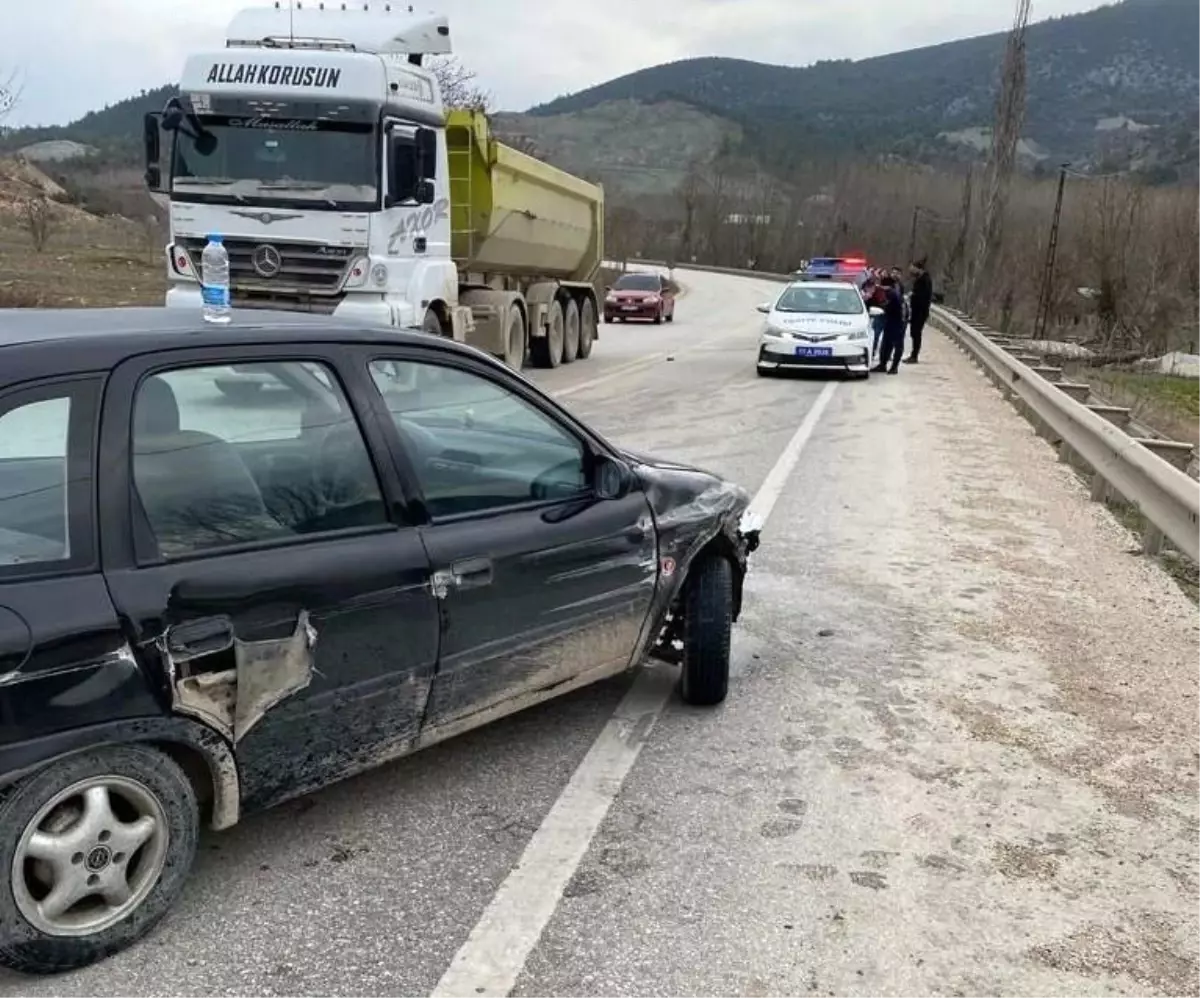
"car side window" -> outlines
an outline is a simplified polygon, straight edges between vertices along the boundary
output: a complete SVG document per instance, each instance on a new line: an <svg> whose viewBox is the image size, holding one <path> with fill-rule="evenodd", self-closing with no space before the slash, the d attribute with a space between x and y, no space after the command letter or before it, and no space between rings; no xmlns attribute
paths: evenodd
<svg viewBox="0 0 1200 998"><path fill-rule="evenodd" d="M70 519L68 504L69 433L72 405L70 392L59 396L9 404L0 401L0 568L41 563L65 562L71 558Z"/></svg>
<svg viewBox="0 0 1200 998"><path fill-rule="evenodd" d="M584 444L573 433L515 393L479 375L456 368L420 362L376 360L369 367L413 466L430 515L435 518L484 511L531 502L569 498L590 492Z"/></svg>
<svg viewBox="0 0 1200 998"><path fill-rule="evenodd" d="M287 540L346 529L386 525L390 521L370 452L334 373L318 363L292 361L189 367L155 372L141 381L136 391L132 431L133 476L136 492L161 556L174 559L233 545Z"/></svg>

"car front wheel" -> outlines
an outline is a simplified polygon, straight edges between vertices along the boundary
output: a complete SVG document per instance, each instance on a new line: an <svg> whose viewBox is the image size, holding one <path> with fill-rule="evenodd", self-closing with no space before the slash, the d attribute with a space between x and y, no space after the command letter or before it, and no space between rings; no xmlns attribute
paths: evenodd
<svg viewBox="0 0 1200 998"><path fill-rule="evenodd" d="M722 556L709 556L692 568L685 595L683 649L683 661L680 693L686 703L699 706L717 705L726 698L728 689L733 602L733 575L731 563Z"/></svg>
<svg viewBox="0 0 1200 998"><path fill-rule="evenodd" d="M25 973L55 973L84 966L124 949L149 932L171 907L182 889L195 854L199 823L197 797L186 775L172 759L157 750L134 744L85 750L48 766L5 791L0 801L0 867L8 881L0 895L0 964Z"/></svg>

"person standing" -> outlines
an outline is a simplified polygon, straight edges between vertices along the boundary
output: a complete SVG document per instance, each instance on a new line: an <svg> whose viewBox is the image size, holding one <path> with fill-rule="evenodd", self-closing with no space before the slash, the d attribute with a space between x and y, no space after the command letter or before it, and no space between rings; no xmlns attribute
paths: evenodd
<svg viewBox="0 0 1200 998"><path fill-rule="evenodd" d="M886 303L884 307L884 328L878 365L872 370L879 373L896 374L903 352L905 330L904 303L901 290L893 276L889 275L881 281L886 295Z"/></svg>
<svg viewBox="0 0 1200 998"><path fill-rule="evenodd" d="M905 359L905 363L914 364L918 362L922 341L923 329L929 317L933 298L932 280L927 270L926 261L922 259L913 263L910 268L913 282L910 300L910 332L912 344L909 356Z"/></svg>
<svg viewBox="0 0 1200 998"><path fill-rule="evenodd" d="M872 308L885 309L887 298L886 289L882 284L883 276L877 273L872 278L869 288L869 294L866 299L868 309ZM879 355L881 341L884 331L885 315L879 315L871 316L872 338L872 357L876 359Z"/></svg>

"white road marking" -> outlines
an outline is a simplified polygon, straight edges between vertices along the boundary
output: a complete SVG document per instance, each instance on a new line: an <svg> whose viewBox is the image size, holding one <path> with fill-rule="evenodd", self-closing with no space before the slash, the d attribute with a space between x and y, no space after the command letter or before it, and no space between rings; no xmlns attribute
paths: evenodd
<svg viewBox="0 0 1200 998"><path fill-rule="evenodd" d="M790 475L798 461L820 418L833 396L838 382L830 381L823 388L757 492L749 507L749 511L761 517L765 523L782 492Z"/></svg>
<svg viewBox="0 0 1200 998"><path fill-rule="evenodd" d="M510 872L433 991L432 998L471 998L508 995L560 902L566 886L576 870L669 699L674 685L675 671L664 667L643 669L531 839L514 869ZM819 394L751 502L750 509L766 521L838 384L830 381Z"/></svg>

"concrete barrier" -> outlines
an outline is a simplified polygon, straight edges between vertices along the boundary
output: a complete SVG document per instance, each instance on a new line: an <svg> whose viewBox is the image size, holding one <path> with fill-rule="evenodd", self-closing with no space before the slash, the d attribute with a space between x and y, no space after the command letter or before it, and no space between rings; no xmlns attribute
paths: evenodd
<svg viewBox="0 0 1200 998"><path fill-rule="evenodd" d="M1063 381L1055 381L1054 386L1068 395L1074 400L1082 404L1086 404L1091 394L1091 388L1089 384Z"/></svg>
<svg viewBox="0 0 1200 998"><path fill-rule="evenodd" d="M1132 414L1131 408L1099 403L1088 403L1086 408L1105 419L1120 429L1125 430L1129 428Z"/></svg>

